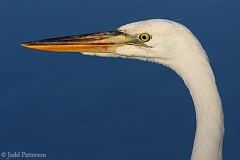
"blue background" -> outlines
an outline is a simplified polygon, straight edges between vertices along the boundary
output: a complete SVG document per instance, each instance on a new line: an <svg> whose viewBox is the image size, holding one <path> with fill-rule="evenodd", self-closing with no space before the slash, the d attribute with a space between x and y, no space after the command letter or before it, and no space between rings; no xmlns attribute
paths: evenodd
<svg viewBox="0 0 240 160"><path fill-rule="evenodd" d="M240 106L239 102L240 78L239 69L240 47L239 43L240 31L240 0L184 0L180 1L174 0L139 0L135 1L123 0L119 1L105 0L51 0L32 1L28 0L1 0L0 5L0 110L0 152L13 152L23 151L33 153L47 153L47 159L54 160L78 159L85 160L126 160L130 159L143 160L161 159L168 160L185 160L190 158L195 129L194 109L191 98L181 79L171 70L159 65L135 60L125 59L103 58L82 55L78 53L55 53L36 51L20 47L21 42L45 38L79 34L91 32L112 30L124 24L140 20L156 18L165 18L178 21L186 25L201 41L208 54L215 73L225 113L225 126L226 130L223 149L224 159L231 160L240 159Z"/></svg>

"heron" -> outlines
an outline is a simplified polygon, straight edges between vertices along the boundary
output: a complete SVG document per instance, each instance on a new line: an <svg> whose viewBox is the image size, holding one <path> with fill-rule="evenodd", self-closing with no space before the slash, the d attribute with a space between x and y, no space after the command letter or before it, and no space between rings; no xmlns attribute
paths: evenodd
<svg viewBox="0 0 240 160"><path fill-rule="evenodd" d="M224 131L224 118L221 100L216 83L214 74L208 59L208 57L200 42L188 28L177 22L165 19L153 19L135 22L124 25L113 31L91 33L87 34L53 38L27 42L22 44L23 47L45 51L66 52L81 52L82 54L89 55L109 57L115 57L128 58L152 62L166 66L173 70L180 76L187 87L192 98L195 109L196 127L195 136L191 156L191 160L222 160L222 151Z"/></svg>

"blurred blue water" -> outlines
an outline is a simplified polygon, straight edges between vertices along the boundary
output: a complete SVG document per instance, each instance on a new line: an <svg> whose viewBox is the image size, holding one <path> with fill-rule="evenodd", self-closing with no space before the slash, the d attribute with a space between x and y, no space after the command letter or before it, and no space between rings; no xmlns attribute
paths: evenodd
<svg viewBox="0 0 240 160"><path fill-rule="evenodd" d="M239 43L240 31L240 2L236 0L209 0L195 1L190 0L176 1L140 0L136 1L84 0L49 0L34 1L0 0L0 40L1 44L0 59L0 152L8 152L22 151L36 153L47 153L48 159L54 160L77 159L96 160L116 160L131 159L144 160L148 159L183 160L189 159L191 152L195 129L194 108L189 94L181 79L174 72L160 65L133 60L92 57L84 56L77 53L51 53L24 49L19 46L23 42L38 39L99 31L112 30L124 24L140 20L155 18L165 18L179 21L189 27L200 40L208 54L215 72L221 97L224 105L226 132L224 142L224 158L228 160L240 159L240 120L239 89L240 73L239 69L240 47Z"/></svg>

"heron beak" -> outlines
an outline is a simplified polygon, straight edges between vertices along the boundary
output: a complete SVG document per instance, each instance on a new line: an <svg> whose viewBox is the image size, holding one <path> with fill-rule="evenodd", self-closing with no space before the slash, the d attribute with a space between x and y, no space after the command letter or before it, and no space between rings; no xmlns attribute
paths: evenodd
<svg viewBox="0 0 240 160"><path fill-rule="evenodd" d="M24 47L39 50L49 51L60 52L81 52L102 53L114 53L116 49L120 46L127 45L132 45L132 44L136 45L140 44L140 42L135 40L137 39L136 38L120 31L112 31L108 32L103 32L88 34L73 36L54 38L46 39L37 41L33 41L21 44Z"/></svg>

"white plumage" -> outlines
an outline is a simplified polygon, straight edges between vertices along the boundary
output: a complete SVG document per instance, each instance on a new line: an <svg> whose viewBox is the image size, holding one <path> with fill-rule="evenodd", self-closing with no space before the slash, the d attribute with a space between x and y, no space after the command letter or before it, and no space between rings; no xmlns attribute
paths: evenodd
<svg viewBox="0 0 240 160"><path fill-rule="evenodd" d="M215 81L215 78L206 54L200 43L190 31L184 26L178 23L167 20L157 19L155 20L150 20L137 22L125 25L116 30L118 31L113 33L107 32L88 35L43 40L26 43L22 45L29 48L44 50L55 51L78 51L88 55L130 58L148 61L160 64L167 66L173 70L182 78L189 90L194 103L196 114L196 133L191 158L193 160L222 160L222 146L224 130L223 113L221 102ZM145 33L151 37L149 39L141 40L138 36Z"/></svg>

